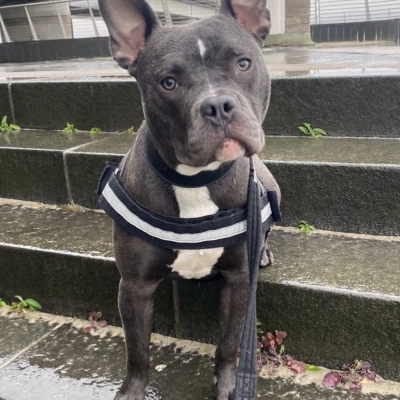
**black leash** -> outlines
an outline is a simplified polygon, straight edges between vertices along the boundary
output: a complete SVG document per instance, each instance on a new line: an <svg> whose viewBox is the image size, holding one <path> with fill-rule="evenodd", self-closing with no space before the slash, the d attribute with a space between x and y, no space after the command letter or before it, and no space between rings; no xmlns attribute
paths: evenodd
<svg viewBox="0 0 400 400"><path fill-rule="evenodd" d="M236 400L252 400L256 398L257 394L257 383L258 379L257 362L257 346L256 301L256 295L258 274L261 256L262 242L262 226L259 187L252 158L250 158L250 169L248 189L247 212L247 231L248 235L247 240L250 285L247 308L247 312L244 323L240 354L239 364L236 377Z"/></svg>

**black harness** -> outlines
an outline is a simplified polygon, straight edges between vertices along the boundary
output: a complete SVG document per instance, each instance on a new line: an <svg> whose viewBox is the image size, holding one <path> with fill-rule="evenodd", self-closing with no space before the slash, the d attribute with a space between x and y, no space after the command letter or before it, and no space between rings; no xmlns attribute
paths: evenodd
<svg viewBox="0 0 400 400"><path fill-rule="evenodd" d="M107 163L98 185L99 204L112 219L127 232L159 247L178 250L187 249L204 249L231 246L247 240L250 287L246 318L243 331L236 385L236 400L253 400L257 395L257 339L256 316L256 292L263 238L271 229L274 222L281 221L276 192L266 190L257 178L252 158L249 158L250 168L248 187L247 205L227 211L220 211L213 215L199 218L180 218L164 216L153 212L135 200L128 192L122 178L127 158L126 156L121 164ZM163 180L172 185L188 188L203 187L219 180L229 172L235 162L225 163L213 171L204 171L192 176L184 176L167 166L154 147L149 137L146 138L147 156L152 168Z"/></svg>

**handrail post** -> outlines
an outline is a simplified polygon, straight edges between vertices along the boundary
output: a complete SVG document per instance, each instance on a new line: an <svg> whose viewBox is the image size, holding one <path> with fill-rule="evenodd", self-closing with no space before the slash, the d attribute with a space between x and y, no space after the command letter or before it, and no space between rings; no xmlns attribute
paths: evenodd
<svg viewBox="0 0 400 400"><path fill-rule="evenodd" d="M367 21L371 21L371 15L369 3L369 0L365 0L366 15Z"/></svg>
<svg viewBox="0 0 400 400"><path fill-rule="evenodd" d="M99 37L99 33L98 30L94 16L90 3L90 0L87 0L88 7L91 18L93 25L95 33L96 36Z"/></svg>
<svg viewBox="0 0 400 400"><path fill-rule="evenodd" d="M169 9L167 2L167 0L162 0L162 4L164 12L165 18L165 20L166 24L170 26L173 25L172 22L172 20Z"/></svg>
<svg viewBox="0 0 400 400"><path fill-rule="evenodd" d="M26 6L24 6L24 7L30 28L33 39L33 40L37 41L39 40L35 29L32 21L30 15Z"/></svg>
<svg viewBox="0 0 400 400"><path fill-rule="evenodd" d="M1 12L0 14L0 23L2 30L3 31L6 42L10 43L11 42L10 37L8 33L7 29L1 15Z"/></svg>
<svg viewBox="0 0 400 400"><path fill-rule="evenodd" d="M66 31L64 25L63 21L58 8L58 4L57 3L56 7L59 21L62 33L63 38L66 39L67 37Z"/></svg>

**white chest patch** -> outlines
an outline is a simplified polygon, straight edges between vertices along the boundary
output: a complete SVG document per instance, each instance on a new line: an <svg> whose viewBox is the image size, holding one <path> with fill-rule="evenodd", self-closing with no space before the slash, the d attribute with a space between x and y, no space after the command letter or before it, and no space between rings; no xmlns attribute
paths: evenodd
<svg viewBox="0 0 400 400"><path fill-rule="evenodd" d="M222 246L221 248L198 250L179 250L177 258L170 267L172 271L177 273L184 278L189 279L199 279L210 274L213 267L221 256L224 250ZM174 186L173 187L179 207L181 218L195 218L214 214L219 210L215 203L210 198L209 190L205 187L195 188L185 188Z"/></svg>
<svg viewBox="0 0 400 400"><path fill-rule="evenodd" d="M206 48L202 40L200 39L197 40L197 41L199 49L200 54L203 59L204 57L204 55L206 51Z"/></svg>

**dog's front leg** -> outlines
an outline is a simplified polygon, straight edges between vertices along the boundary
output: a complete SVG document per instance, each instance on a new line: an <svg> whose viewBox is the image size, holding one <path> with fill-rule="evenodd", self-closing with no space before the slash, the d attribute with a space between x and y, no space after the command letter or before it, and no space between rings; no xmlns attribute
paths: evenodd
<svg viewBox="0 0 400 400"><path fill-rule="evenodd" d="M158 283L138 280L127 280L121 279L119 287L119 308L123 324L125 334L127 361L127 373L123 384L114 400L144 400L146 391L149 381L149 348L152 325L153 305L154 304L153 295Z"/></svg>
<svg viewBox="0 0 400 400"><path fill-rule="evenodd" d="M242 333L248 294L248 273L245 268L241 271L236 270L231 272L222 272L225 282L221 295L219 339L216 354L216 360L214 376L217 393L217 400L230 400L234 398L234 394L237 364L237 359Z"/></svg>

